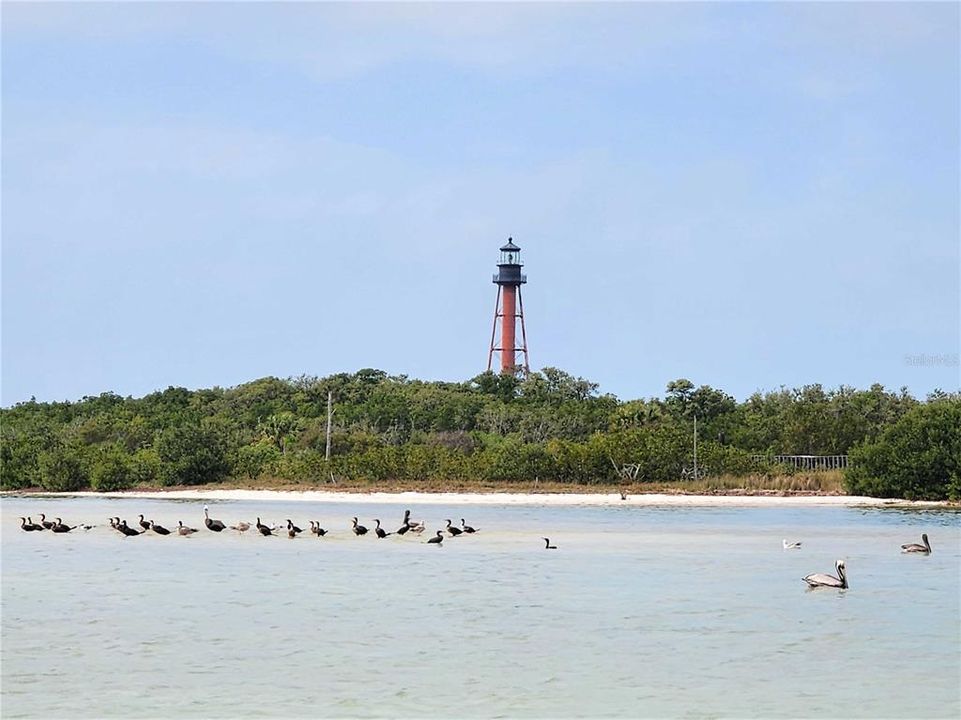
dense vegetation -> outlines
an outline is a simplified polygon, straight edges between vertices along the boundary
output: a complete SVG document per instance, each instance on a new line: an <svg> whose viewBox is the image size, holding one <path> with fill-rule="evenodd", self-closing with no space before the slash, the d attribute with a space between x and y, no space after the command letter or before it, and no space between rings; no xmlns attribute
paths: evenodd
<svg viewBox="0 0 961 720"><path fill-rule="evenodd" d="M784 474L790 470L758 456L781 454L849 454L855 462L848 475L849 490L883 496L941 499L961 497L961 396L936 393L922 403L903 390L890 393L878 384L865 391L847 387L826 391L819 385L754 394L741 404L722 391L681 379L668 384L665 397L625 401L598 392L598 385L551 367L523 378L485 373L463 383L424 382L369 369L326 377L265 378L229 389L188 390L174 387L137 399L106 393L75 402L41 403L32 400L0 411L3 489L38 487L53 491L125 489L136 485L197 485L229 479L250 483L269 478L314 483L486 481L500 483L539 481L576 484L672 481L691 476L695 418L698 431L698 465L713 475ZM335 403L331 460L325 460L328 390Z"/></svg>

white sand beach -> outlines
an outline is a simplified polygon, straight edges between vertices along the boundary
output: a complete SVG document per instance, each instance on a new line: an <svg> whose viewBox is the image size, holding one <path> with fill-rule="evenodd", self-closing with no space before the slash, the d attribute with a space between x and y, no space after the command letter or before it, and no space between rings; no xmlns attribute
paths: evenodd
<svg viewBox="0 0 961 720"><path fill-rule="evenodd" d="M908 507L942 507L947 503L934 501L911 501L860 496L797 495L793 496L767 495L721 495L645 494L628 495L623 501L619 494L563 493L497 493L345 492L313 490L294 491L228 489L199 489L195 490L163 490L147 492L128 491L124 492L29 493L33 496L169 499L174 500L210 500L359 503L499 505L584 506L628 505L645 506L742 506L755 507L774 506L815 507L819 506Z"/></svg>

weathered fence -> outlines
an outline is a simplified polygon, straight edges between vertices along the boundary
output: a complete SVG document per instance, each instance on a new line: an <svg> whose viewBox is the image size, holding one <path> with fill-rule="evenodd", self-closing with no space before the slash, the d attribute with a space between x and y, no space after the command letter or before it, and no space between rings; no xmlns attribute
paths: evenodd
<svg viewBox="0 0 961 720"><path fill-rule="evenodd" d="M848 465L848 455L752 455L752 459L757 463L778 464L788 465L798 470L807 470L812 471L845 469Z"/></svg>

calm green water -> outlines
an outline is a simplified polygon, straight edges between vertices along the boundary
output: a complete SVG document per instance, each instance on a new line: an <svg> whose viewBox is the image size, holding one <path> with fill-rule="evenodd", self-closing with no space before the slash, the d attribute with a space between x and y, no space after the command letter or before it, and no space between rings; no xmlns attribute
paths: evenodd
<svg viewBox="0 0 961 720"><path fill-rule="evenodd" d="M357 503L211 502L211 516L226 521L319 521L332 532L324 539L210 533L203 526L202 503L164 500L46 499L2 499L2 717L545 717L960 717L961 713L961 516L954 512L811 508L754 509L415 505L410 509L432 529L464 517L481 532L429 547L424 537L355 538L350 531L351 515L372 528L374 516L395 530L405 507ZM191 537L122 537L105 525L107 516L120 515L134 525L140 512L171 528L181 519L202 531ZM20 532L18 516L44 513L99 526L62 535ZM811 572L833 572L836 558L846 559L851 589L808 591L799 578ZM899 544L916 541L927 531L935 550L930 557L901 555ZM805 542L801 551L782 551L784 537ZM540 536L549 536L559 549L546 552Z"/></svg>

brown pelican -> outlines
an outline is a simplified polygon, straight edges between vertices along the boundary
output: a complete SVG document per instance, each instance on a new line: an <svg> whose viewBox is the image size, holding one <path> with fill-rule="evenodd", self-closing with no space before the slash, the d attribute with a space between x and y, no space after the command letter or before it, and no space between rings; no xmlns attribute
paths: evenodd
<svg viewBox="0 0 961 720"><path fill-rule="evenodd" d="M801 579L807 583L809 587L815 588L820 587L826 587L844 589L848 589L848 584L845 569L845 565L844 561L840 559L836 561L836 567L837 577L830 575L821 573L817 573L806 576Z"/></svg>
<svg viewBox="0 0 961 720"><path fill-rule="evenodd" d="M915 543L905 544L901 546L902 552L907 553L915 553L930 554L932 550L926 533L922 535L922 539L923 545Z"/></svg>
<svg viewBox="0 0 961 720"><path fill-rule="evenodd" d="M430 538L427 542L429 544L436 544L441 545L443 540L443 531L438 530L435 537Z"/></svg>
<svg viewBox="0 0 961 720"><path fill-rule="evenodd" d="M446 529L452 537L462 534L462 529L452 526L452 523L450 519L447 519L446 522L447 524Z"/></svg>
<svg viewBox="0 0 961 720"><path fill-rule="evenodd" d="M164 527L157 524L151 520L149 524L150 529L156 533L162 535L169 535L171 531Z"/></svg>
<svg viewBox="0 0 961 720"><path fill-rule="evenodd" d="M246 532L251 526L248 522L241 521L236 525L230 526L230 530L231 529L242 532Z"/></svg>
<svg viewBox="0 0 961 720"><path fill-rule="evenodd" d="M463 532L470 534L478 531L474 528L467 525L463 517L461 520Z"/></svg>
<svg viewBox="0 0 961 720"><path fill-rule="evenodd" d="M354 517L352 520L353 524L353 532L358 536L365 535L369 530L364 526L358 524L358 518Z"/></svg>
<svg viewBox="0 0 961 720"><path fill-rule="evenodd" d="M557 549L557 547L556 546L551 544L549 539L547 538L543 538L541 539L545 540L546 545L546 549Z"/></svg>
<svg viewBox="0 0 961 720"><path fill-rule="evenodd" d="M782 545L783 549L800 549L802 544L800 541L790 542L786 539L782 539Z"/></svg>
<svg viewBox="0 0 961 720"><path fill-rule="evenodd" d="M188 536L193 533L197 532L197 529L187 527L183 525L182 521L178 521L178 534L182 536Z"/></svg>
<svg viewBox="0 0 961 720"><path fill-rule="evenodd" d="M215 532L222 532L226 527L222 521L210 519L208 506L204 505L205 520L205 524L208 529Z"/></svg>

